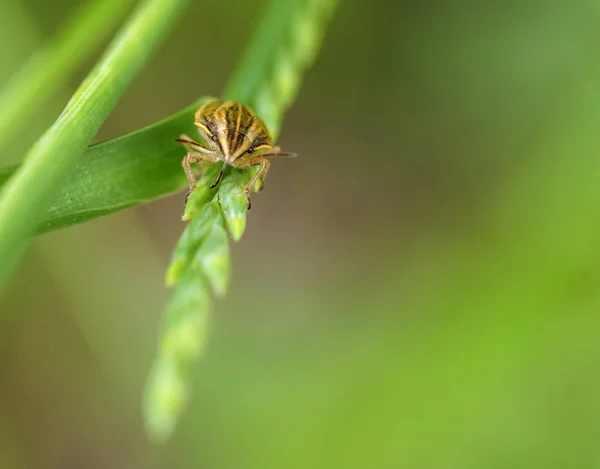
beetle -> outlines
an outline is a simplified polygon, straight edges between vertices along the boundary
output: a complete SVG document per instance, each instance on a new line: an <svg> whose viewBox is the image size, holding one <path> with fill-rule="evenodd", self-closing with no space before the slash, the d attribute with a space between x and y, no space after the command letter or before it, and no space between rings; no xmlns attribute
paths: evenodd
<svg viewBox="0 0 600 469"><path fill-rule="evenodd" d="M183 143L187 153L182 162L189 184L189 190L186 197L186 202L190 195L196 187L196 179L191 168L191 163L223 163L218 176L210 187L215 189L221 181L225 168L229 166L239 169L261 166L244 189L248 202L248 211L251 207L250 192L256 181L260 181L260 191L263 187L265 178L270 166L269 156L297 156L292 153L281 152L279 147L273 145L273 141L265 123L248 107L237 102L215 100L200 107L195 114L195 123L200 134L209 147L205 146L182 134L176 141Z"/></svg>

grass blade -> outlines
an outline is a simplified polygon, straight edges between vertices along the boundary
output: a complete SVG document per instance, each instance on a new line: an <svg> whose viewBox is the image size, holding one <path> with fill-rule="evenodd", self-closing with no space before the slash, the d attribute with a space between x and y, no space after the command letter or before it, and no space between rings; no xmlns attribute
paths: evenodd
<svg viewBox="0 0 600 469"><path fill-rule="evenodd" d="M194 134L193 116L195 111L199 106L214 98L202 98L195 103L169 118L122 137L90 146L76 163L65 182L56 193L52 202L34 230L38 234L66 227L150 201L181 190L188 185L180 164L183 152L180 144L173 140L183 132ZM18 166L0 169L0 187L17 170Z"/></svg>
<svg viewBox="0 0 600 469"><path fill-rule="evenodd" d="M0 289L4 286L18 260L25 250L38 222L51 202L51 198L69 172L76 160L84 151L97 131L135 75L154 51L187 2L183 0L147 0L138 7L119 35L115 38L102 58L74 95L59 118L32 148L27 154L25 162L3 187L0 202Z"/></svg>
<svg viewBox="0 0 600 469"><path fill-rule="evenodd" d="M337 0L290 0L286 1L273 1L269 3L248 50L224 92L224 97L247 104L265 121L273 136L278 135L284 113L294 100L304 72L313 62L322 42L326 27L337 4Z"/></svg>
<svg viewBox="0 0 600 469"><path fill-rule="evenodd" d="M133 0L92 0L79 8L61 29L60 33L55 39L32 56L12 77L0 93L0 152L18 130L26 124L29 117L67 76L105 39L125 12L132 4Z"/></svg>
<svg viewBox="0 0 600 469"><path fill-rule="evenodd" d="M167 283L174 286L173 294L165 315L158 355L149 377L144 400L144 417L149 434L156 440L164 440L170 436L189 396L189 376L192 363L198 357L206 342L209 305L208 292L211 288L216 295L226 294L230 265L229 243L225 230L226 225L233 239L240 240L246 224L247 200L242 189L252 175L252 171L227 170L218 190L211 190L205 182L214 180L220 165L212 165L197 189L190 196L183 219L191 219L175 251L167 276ZM314 58L335 4L334 0L271 0L248 52L225 93L225 97L249 104L264 119L273 135L277 134L284 114L295 96L303 74Z"/></svg>

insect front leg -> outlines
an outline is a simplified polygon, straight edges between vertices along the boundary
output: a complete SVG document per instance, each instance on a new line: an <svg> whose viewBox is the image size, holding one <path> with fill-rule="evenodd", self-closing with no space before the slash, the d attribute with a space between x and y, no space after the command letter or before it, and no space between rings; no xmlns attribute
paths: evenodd
<svg viewBox="0 0 600 469"><path fill-rule="evenodd" d="M188 180L189 186L189 190L186 196L186 203L190 195L196 187L196 179L192 171L191 167L191 163L205 162L208 163L215 163L218 161L216 156L208 154L204 154L196 152L188 152L182 161L182 165L186 174Z"/></svg>
<svg viewBox="0 0 600 469"><path fill-rule="evenodd" d="M258 179L261 183L261 189L271 163L268 158L259 155L254 157L243 157L235 161L234 167L240 169L247 168L260 165L260 168L249 182L244 189L248 202L248 211L251 208L250 191Z"/></svg>
<svg viewBox="0 0 600 469"><path fill-rule="evenodd" d="M212 189L218 186L222 179L226 166L226 165L224 162L217 177L213 184L209 187Z"/></svg>

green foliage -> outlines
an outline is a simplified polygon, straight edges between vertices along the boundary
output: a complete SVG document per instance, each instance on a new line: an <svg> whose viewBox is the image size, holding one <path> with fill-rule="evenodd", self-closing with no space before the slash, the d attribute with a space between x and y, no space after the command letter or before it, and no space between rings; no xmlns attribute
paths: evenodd
<svg viewBox="0 0 600 469"><path fill-rule="evenodd" d="M18 166L2 168L0 168L0 188L5 182L9 180L9 179L14 173L17 170Z"/></svg>
<svg viewBox="0 0 600 469"><path fill-rule="evenodd" d="M194 111L210 98L202 98L195 103L178 113L150 126L119 138L104 142L88 147L54 197L50 205L36 227L36 232L41 233L69 226L152 200L170 193L180 191L187 183L180 164L182 153L181 145L173 140L182 132L194 132L193 119ZM0 169L0 186L17 170L18 166Z"/></svg>
<svg viewBox="0 0 600 469"><path fill-rule="evenodd" d="M183 219L191 219L176 248L167 275L167 283L174 286L172 298L167 309L158 355L147 386L144 411L149 432L156 440L163 440L171 434L186 401L190 366L204 346L208 311L207 290L210 286L216 294L221 295L227 291L230 264L228 242L225 225L235 240L240 240L246 225L247 199L242 189L253 174L251 170L242 171L228 169L218 189L210 189L208 181L214 181L219 165L212 165L199 186L190 196ZM295 96L304 71L313 59L334 6L333 0L292 1L286 0L272 0L248 52L223 97L250 104L265 121L274 135L278 133L283 115Z"/></svg>
<svg viewBox="0 0 600 469"><path fill-rule="evenodd" d="M133 0L93 0L77 9L75 14L64 25L54 39L29 58L22 68L15 73L0 93L0 152L19 128L25 126L33 111L40 106L56 87L47 84L60 83L107 37L123 14L132 4Z"/></svg>
<svg viewBox="0 0 600 469"><path fill-rule="evenodd" d="M286 1L272 1L265 13L247 53L224 93L225 97L247 104L255 110L266 123L272 133L277 136L285 112L295 97L302 78L303 71L312 63L319 49L327 23L336 5L336 0L290 0Z"/></svg>
<svg viewBox="0 0 600 469"><path fill-rule="evenodd" d="M474 9L471 1L438 7L400 2L384 11L370 11L365 1L344 4L346 37L322 68L334 74L347 65L344 90L357 90L352 111L343 107L347 91L329 96L337 121L328 123L346 135L344 181L336 181L336 158L323 158L317 163L339 191L324 199L317 179L293 205L307 215L300 226L250 227L262 231L260 240L281 240L239 284L232 282L231 297L214 305L221 318L207 314L212 294L205 278L197 285L180 274L204 275L187 267L194 246L178 248L180 270L172 275L190 288L175 291L164 322L161 357L155 368L167 420L151 422L151 428L168 424L173 413L179 412L191 389L186 385L190 378L196 403L185 410L180 435L159 451L167 467L338 468L593 468L597 464L600 423L597 403L600 394L600 220L595 215L600 196L597 127L600 118L600 64L595 59L597 4L548 2L542 10L526 2L505 2ZM27 435L54 435L54 440L113 442L111 421L131 432L112 465L149 460L131 419L131 387L138 384L152 322L144 308L161 302L165 291L147 286L161 265L148 240L128 216L40 240L34 257L41 256L48 269L29 266L0 310L23 315L16 328L5 327L3 397L13 405L0 412L0 467L25 467L33 461L54 461L57 447ZM366 106L381 119L363 124L379 164L375 184L367 184L360 174L364 157L359 135L348 132ZM201 366L179 366L202 355L209 320L223 326ZM182 149L169 138L167 178L179 174ZM215 191L206 191L207 201L196 206L192 224L205 216L207 205L216 210ZM316 148L331 133L322 129L309 137ZM322 96L330 92L327 73L318 73ZM44 403L45 419L22 419ZM256 209L273 195L273 185L254 201ZM86 277L72 263L86 256ZM41 284L51 272L53 295ZM68 409L70 425L57 425ZM183 210L183 195L177 196L175 210ZM200 19L210 30L222 27ZM304 164L316 155L301 153ZM73 334L74 319L83 337ZM228 174L223 185L242 172ZM98 460L91 447L87 459ZM106 386L106 380L116 379L116 386ZM335 212L332 220L318 215Z"/></svg>
<svg viewBox="0 0 600 469"><path fill-rule="evenodd" d="M3 187L0 202L0 287L4 285L18 260L25 250L39 220L50 203L50 197L61 186L76 160L84 151L128 85L161 41L185 4L185 0L147 0L138 7L119 35L114 39L104 55L74 95L61 115L27 154L24 163Z"/></svg>
<svg viewBox="0 0 600 469"><path fill-rule="evenodd" d="M73 98L59 119L29 153L23 165L0 169L0 186L4 187L0 204L0 255L5 261L0 268L0 285L5 281L26 244L29 235L66 227L139 204L182 189L186 183L180 164L183 149L173 138L183 133L194 134L193 112L210 98L202 98L186 109L156 124L122 137L85 148L128 84L173 21L183 2L174 0L150 0L141 7ZM229 280L230 258L227 231L237 242L241 237L246 227L247 201L243 188L253 174L253 170L227 170L218 189L210 189L206 182L215 180L219 167L214 165L208 169L187 204L183 218L190 221L176 247L166 277L166 283L174 289L165 315L158 354L147 385L144 413L149 432L156 439L166 439L171 433L187 399L190 365L201 353L206 342L210 289L219 296L226 293ZM264 119L274 137L278 134L284 114L296 95L304 71L312 63L335 5L335 0L272 0L265 11L249 49L223 97L247 103ZM30 98L40 92L35 80L21 91Z"/></svg>

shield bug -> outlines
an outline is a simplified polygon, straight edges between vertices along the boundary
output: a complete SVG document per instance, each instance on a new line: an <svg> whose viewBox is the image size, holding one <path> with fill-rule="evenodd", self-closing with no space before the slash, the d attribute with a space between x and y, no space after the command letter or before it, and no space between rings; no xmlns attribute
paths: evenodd
<svg viewBox="0 0 600 469"><path fill-rule="evenodd" d="M216 100L208 103L199 108L195 115L195 124L208 147L201 144L183 134L177 141L183 143L188 152L181 162L189 183L189 189L186 200L196 187L196 179L191 168L191 163L223 163L219 175L210 187L214 188L220 183L226 165L241 169L260 165L260 168L244 188L248 201L248 210L251 206L250 197L250 190L258 180L262 189L266 175L270 166L270 157L277 156L295 156L295 154L281 152L279 147L273 145L272 138L265 124L249 107L233 101L220 101Z"/></svg>

